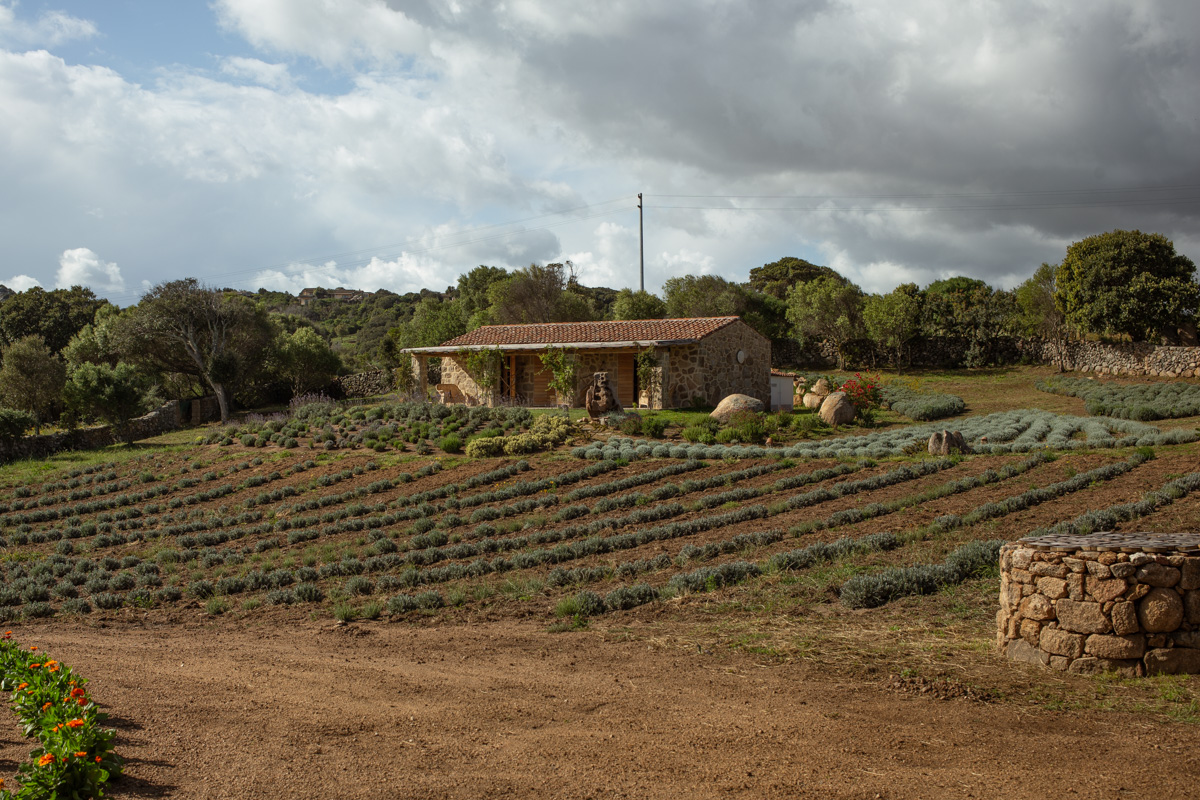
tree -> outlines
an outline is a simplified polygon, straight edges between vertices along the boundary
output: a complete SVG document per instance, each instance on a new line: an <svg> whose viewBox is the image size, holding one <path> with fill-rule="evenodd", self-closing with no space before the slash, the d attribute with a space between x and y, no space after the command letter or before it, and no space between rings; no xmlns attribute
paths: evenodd
<svg viewBox="0 0 1200 800"><path fill-rule="evenodd" d="M160 283L143 297L139 304L121 317L119 327L122 350L140 362L162 370L192 376L208 387L217 397L223 422L229 418L229 385L262 367L262 355L275 339L276 331L265 311L237 294L227 294L202 286L195 278Z"/></svg>
<svg viewBox="0 0 1200 800"><path fill-rule="evenodd" d="M862 315L862 292L858 287L827 276L795 286L789 293L787 316L794 326L802 342L811 343L822 339L830 341L836 347L839 369L845 366L844 348L849 341L860 336L863 328Z"/></svg>
<svg viewBox="0 0 1200 800"><path fill-rule="evenodd" d="M728 316L740 314L744 303L745 290L739 285L715 275L686 275L666 280L663 286L667 318Z"/></svg>
<svg viewBox="0 0 1200 800"><path fill-rule="evenodd" d="M460 276L457 283L458 299L462 305L462 312L468 323L468 331L490 323L489 310L491 303L489 296L490 287L494 284L506 280L509 275L506 270L492 266L481 265Z"/></svg>
<svg viewBox="0 0 1200 800"><path fill-rule="evenodd" d="M114 326L121 312L115 306L105 305L98 309L93 322L84 326L75 334L64 348L62 354L69 371L84 363L107 364L113 367L120 360L113 334Z"/></svg>
<svg viewBox="0 0 1200 800"><path fill-rule="evenodd" d="M886 295L871 295L865 299L863 307L863 320L867 335L876 344L893 354L897 367L903 365L905 346L919 333L921 305L919 288L911 283L901 285Z"/></svg>
<svg viewBox="0 0 1200 800"><path fill-rule="evenodd" d="M106 300L97 299L91 289L73 285L70 289L58 289L48 292L37 286L11 296L0 307L0 338L6 346L29 335L39 335L54 354L60 352L83 326L92 322L98 309L109 304Z"/></svg>
<svg viewBox="0 0 1200 800"><path fill-rule="evenodd" d="M293 396L325 387L336 377L342 367L341 360L325 340L311 328L298 328L292 335L281 335L278 345L282 375L289 382Z"/></svg>
<svg viewBox="0 0 1200 800"><path fill-rule="evenodd" d="M666 305L663 300L651 293L643 290L636 291L627 288L619 290L612 307L613 318L617 320L629 320L662 319L666 312Z"/></svg>
<svg viewBox="0 0 1200 800"><path fill-rule="evenodd" d="M981 366L994 360L997 340L1013 332L1017 315L1015 299L1011 292L994 289L981 280L958 276L929 284L923 293L922 332L926 337L958 339L967 344L963 363L970 367Z"/></svg>
<svg viewBox="0 0 1200 800"><path fill-rule="evenodd" d="M1138 231L1115 230L1086 238L1070 246L1056 276L1056 302L1068 321L1084 331L1093 333L1127 335L1134 340L1175 339L1179 327L1196 315L1200 289L1194 281L1195 265L1189 258L1176 252L1172 242L1160 234L1149 234Z"/></svg>
<svg viewBox="0 0 1200 800"><path fill-rule="evenodd" d="M543 265L532 264L527 268L513 272L506 279L492 283L487 291L490 302L489 312L492 322L500 324L521 324L584 321L594 318L594 311L578 289L573 265L569 262Z"/></svg>
<svg viewBox="0 0 1200 800"><path fill-rule="evenodd" d="M147 391L146 380L132 365L122 362L113 367L106 364L84 363L72 370L63 392L68 411L80 419L100 419L110 424L127 443L132 443L133 439L129 422L147 411L153 399Z"/></svg>
<svg viewBox="0 0 1200 800"><path fill-rule="evenodd" d="M46 344L40 335L28 335L11 344L4 353L3 364L0 368L0 400L10 407L26 411L33 415L35 433L40 433L41 424L59 404L65 380L65 368L62 361Z"/></svg>
<svg viewBox="0 0 1200 800"><path fill-rule="evenodd" d="M1058 265L1043 263L1036 272L1016 289L1014 293L1019 311L1018 322L1021 332L1028 336L1040 338L1050 343L1054 347L1060 372L1065 369L1065 341L1070 333L1065 314L1055 301Z"/></svg>
<svg viewBox="0 0 1200 800"><path fill-rule="evenodd" d="M789 290L796 285L824 277L829 277L847 283L846 279L829 267L815 265L803 259L789 256L750 270L748 285L752 290L770 295L780 300L786 300Z"/></svg>

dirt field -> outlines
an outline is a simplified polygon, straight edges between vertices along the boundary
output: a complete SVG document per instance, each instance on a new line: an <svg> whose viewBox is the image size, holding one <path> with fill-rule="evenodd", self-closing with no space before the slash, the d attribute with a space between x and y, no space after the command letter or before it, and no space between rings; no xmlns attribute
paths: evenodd
<svg viewBox="0 0 1200 800"><path fill-rule="evenodd" d="M1082 513L1136 500L1196 468L1200 444L1159 445L1151 459L1116 474L1092 477L1092 471L1131 459L1133 449L1067 451L1004 478L949 491L950 484L1026 463L1029 453L978 456L876 485L870 482L923 458L707 461L677 473L648 475L673 460L609 462L579 478L587 463L562 452L532 455L528 467L494 478L516 460L195 446L189 433L132 448L8 466L0 474L0 612L21 645L36 645L78 670L110 713L128 769L110 788L113 798L440 797L793 797L856 798L1193 796L1200 751L1200 675L1127 679L1054 673L1004 661L994 650L997 579L993 573L869 610L846 610L837 594L848 579L889 566L936 563L965 542L1015 538ZM736 584L658 595L652 603L587 617L565 609L582 589L601 594L642 582L661 590L674 577L702 566L744 560L766 565L772 555L813 544L889 531L901 538L895 549L864 551L793 570L771 570ZM1033 392L1025 372L975 375L968 398L974 412L1034 404L1077 413L1078 399ZM1175 531L1200 529L1200 496L1192 494L1118 526L1120 530ZM32 747L12 716L0 722L0 777L10 777ZM1077 477L1074 487L976 520L970 513ZM619 542L623 534L726 516L712 527ZM421 592L438 596L438 605L392 607L392 601ZM754 545L720 546L773 530L788 533ZM790 506L792 498L841 486L855 486ZM605 536L611 549L568 548ZM929 527L950 516L966 518L961 527ZM876 508L857 521L845 512ZM717 556L687 553L715 545ZM749 468L731 487L725 476ZM767 513L735 515L753 505Z"/></svg>

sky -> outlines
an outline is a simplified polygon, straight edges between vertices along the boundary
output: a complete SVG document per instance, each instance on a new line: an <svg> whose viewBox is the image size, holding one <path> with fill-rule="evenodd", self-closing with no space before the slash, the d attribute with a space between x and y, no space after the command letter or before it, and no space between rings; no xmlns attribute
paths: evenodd
<svg viewBox="0 0 1200 800"><path fill-rule="evenodd" d="M601 2L422 0L0 0L0 282L16 290L84 285L124 307L160 281L192 276L216 287L297 291L306 286L442 290L479 263L512 268L570 259L586 286L639 287L639 192L644 194L645 286L656 293L670 276L694 273L744 281L752 268L791 255L832 267L872 292L964 274L1010 289L1081 238L1116 228L1163 232L1185 256L1200 259L1200 2L873 0L608 0Z"/></svg>

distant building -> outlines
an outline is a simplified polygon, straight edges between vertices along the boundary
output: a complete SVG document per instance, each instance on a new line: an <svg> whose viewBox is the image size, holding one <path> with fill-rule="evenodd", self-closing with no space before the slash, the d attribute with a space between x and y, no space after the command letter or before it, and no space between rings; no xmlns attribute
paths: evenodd
<svg viewBox="0 0 1200 800"><path fill-rule="evenodd" d="M593 372L607 372L623 407L673 408L702 404L715 405L732 392L756 397L765 404L770 401L770 341L736 316L727 317L485 326L436 346L405 349L413 355L421 390L426 389L429 358L441 357L441 382L437 388L443 395L471 403L508 402L534 406L550 406L561 400L575 406L582 405ZM576 356L579 367L575 391L569 398L555 398L549 387L550 376L538 357L549 347L568 349ZM480 387L465 370L465 352L494 349L500 353L500 369L493 387ZM639 352L653 353L655 387L642 386L636 363Z"/></svg>
<svg viewBox="0 0 1200 800"><path fill-rule="evenodd" d="M375 293L361 290L349 289L341 287L329 290L318 287L303 289L298 296L299 302L301 306L307 305L310 301L318 299L331 299L339 301L360 302Z"/></svg>

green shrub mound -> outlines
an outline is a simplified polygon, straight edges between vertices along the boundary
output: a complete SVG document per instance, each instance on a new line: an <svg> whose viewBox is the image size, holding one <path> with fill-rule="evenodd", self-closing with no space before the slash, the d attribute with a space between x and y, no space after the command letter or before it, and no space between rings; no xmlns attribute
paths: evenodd
<svg viewBox="0 0 1200 800"><path fill-rule="evenodd" d="M1056 377L1037 382L1036 388L1042 391L1061 395L1078 397L1084 400L1087 412L1092 415L1142 421L1179 418L1200 415L1200 385L1178 382L1125 385L1080 378Z"/></svg>
<svg viewBox="0 0 1200 800"><path fill-rule="evenodd" d="M856 576L843 584L840 594L841 603L850 609L876 608L901 597L933 593L945 586L960 583L972 577L980 576L996 569L1000 549L1006 540L977 540L966 544L951 552L942 564L928 564L889 569L877 574Z"/></svg>
<svg viewBox="0 0 1200 800"><path fill-rule="evenodd" d="M918 421L931 421L961 414L966 407L962 398L955 395L940 393L923 393L901 386L886 386L881 388L882 398L893 411Z"/></svg>

